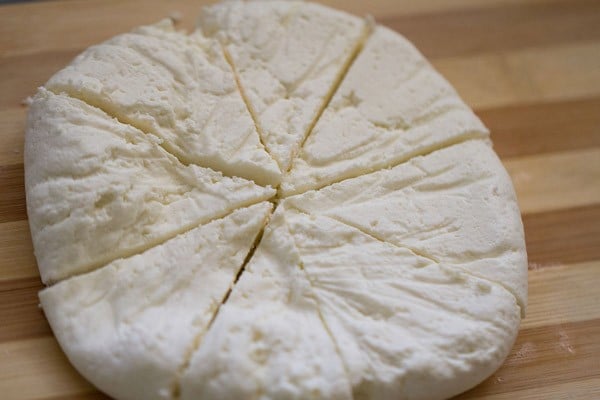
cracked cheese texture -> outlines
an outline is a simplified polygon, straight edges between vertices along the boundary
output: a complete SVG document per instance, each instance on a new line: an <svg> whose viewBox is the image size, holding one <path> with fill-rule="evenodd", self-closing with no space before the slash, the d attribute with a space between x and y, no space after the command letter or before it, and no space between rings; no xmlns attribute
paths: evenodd
<svg viewBox="0 0 600 400"><path fill-rule="evenodd" d="M206 8L201 17L199 26L206 35L220 38L232 61L251 109L255 115L266 147L278 162L282 171L287 171L295 154L322 107L335 82L350 60L364 33L365 23L359 18L315 4L292 1L263 1L255 2L229 1Z"/></svg>
<svg viewBox="0 0 600 400"><path fill-rule="evenodd" d="M189 36L175 31L170 21L166 20L152 26L146 26L115 37L102 44L90 47L75 59L70 65L53 76L45 86L56 93L64 92L81 99L106 111L120 120L162 138L164 147L185 163L194 163L220 171L229 176L240 176L263 185L277 185L282 177L276 163L267 153L260 142L255 126L238 90L234 76L217 42L203 38L199 32Z"/></svg>
<svg viewBox="0 0 600 400"><path fill-rule="evenodd" d="M62 348L78 371L107 394L119 399L170 399L177 372L184 362L196 335L205 331L216 309L222 301L272 208L270 203L265 202L238 210L226 217L193 229L143 253L113 262L96 271L61 282L41 292L40 297L43 308Z"/></svg>
<svg viewBox="0 0 600 400"><path fill-rule="evenodd" d="M323 216L311 216L289 212L287 222L305 271L309 278L325 323L331 332L346 366L353 390L353 399L396 399L431 400L448 398L478 384L500 366L512 346L517 333L520 319L520 310L513 295L500 286L464 273L444 263L437 263L419 256L407 249L374 238L354 228Z"/></svg>
<svg viewBox="0 0 600 400"><path fill-rule="evenodd" d="M96 268L117 258L133 254L201 223L223 216L237 208L267 199L274 194L274 189L261 187L241 178L228 178L209 169L183 165L158 145L159 140L132 127L120 123L103 112L78 100L41 89L32 102L28 116L25 150L25 178L28 214L37 261L44 282L53 282Z"/></svg>
<svg viewBox="0 0 600 400"><path fill-rule="evenodd" d="M489 132L470 109L462 101L448 82L434 70L414 46L400 35L384 27L377 27L343 80L339 89L319 120L282 185L282 192L287 195L321 187L334 182L397 164L410 158L467 138L486 138Z"/></svg>
<svg viewBox="0 0 600 400"><path fill-rule="evenodd" d="M524 311L527 301L527 258L524 246L524 234L513 186L500 161L486 142L477 140L464 142L412 160L395 167L341 182L317 191L313 191L286 199L284 204L310 214L325 215L357 228L378 239L411 249L436 261L450 264L469 273L491 281L500 283L513 293Z"/></svg>
<svg viewBox="0 0 600 400"><path fill-rule="evenodd" d="M297 400L320 399L351 400L351 389L341 361L331 338L321 322L309 282L300 266L300 262L293 240L288 231L283 213L279 208L274 215L254 256L232 292L228 301L221 309L208 333L204 337L198 350L193 354L190 365L182 380L182 400L215 399L227 400L250 399L276 399Z"/></svg>

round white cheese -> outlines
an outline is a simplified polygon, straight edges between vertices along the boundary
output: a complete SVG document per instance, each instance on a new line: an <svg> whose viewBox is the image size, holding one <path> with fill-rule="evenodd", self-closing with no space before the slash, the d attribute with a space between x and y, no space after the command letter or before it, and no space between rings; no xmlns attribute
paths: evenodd
<svg viewBox="0 0 600 400"><path fill-rule="evenodd" d="M228 1L203 9L197 31L190 35L176 31L169 20L136 29L88 49L39 89L29 109L25 149L27 207L35 251L42 279L49 287L40 292L41 304L60 344L72 364L93 384L116 399L355 399L445 399L475 386L499 367L510 350L527 304L527 263L521 219L511 181L492 148L486 128L450 86L405 38L370 21L314 4L296 1Z"/></svg>

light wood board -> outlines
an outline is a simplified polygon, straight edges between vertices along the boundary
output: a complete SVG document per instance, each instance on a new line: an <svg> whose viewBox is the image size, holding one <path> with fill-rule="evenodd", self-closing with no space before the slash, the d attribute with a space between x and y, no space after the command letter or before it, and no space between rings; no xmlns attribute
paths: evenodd
<svg viewBox="0 0 600 400"><path fill-rule="evenodd" d="M600 399L600 1L594 0L387 0L360 1L330 0L323 2L360 15L367 13L411 39L451 82L491 129L495 147L515 182L525 226L530 265L530 306L515 346L502 368L482 384L457 399ZM204 1L154 0L125 1L109 0L65 0L0 6L0 227L0 399L106 399L76 373L59 348L38 305L37 292L42 288L32 251L25 207L22 158L25 111L24 100L84 48L141 24L151 23L178 10L184 16L180 26L189 28Z"/></svg>

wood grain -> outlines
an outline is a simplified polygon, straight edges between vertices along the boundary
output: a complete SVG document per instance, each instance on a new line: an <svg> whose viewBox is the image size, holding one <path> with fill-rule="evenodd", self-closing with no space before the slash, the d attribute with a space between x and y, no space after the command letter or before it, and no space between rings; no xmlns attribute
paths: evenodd
<svg viewBox="0 0 600 400"><path fill-rule="evenodd" d="M527 249L530 264L530 268L539 268L544 266L587 261L600 259L600 203L590 206L542 213L523 216Z"/></svg>
<svg viewBox="0 0 600 400"><path fill-rule="evenodd" d="M478 115L490 130L496 152L503 158L572 150L587 149L600 146L600 97L552 102L548 102L523 105L501 107L478 111Z"/></svg>
<svg viewBox="0 0 600 400"><path fill-rule="evenodd" d="M35 278L39 277L39 274L33 251L28 221L22 220L18 221L0 223L0 254L1 258L0 267L0 286L5 281L34 277Z"/></svg>
<svg viewBox="0 0 600 400"><path fill-rule="evenodd" d="M580 41L600 39L600 2L593 0L562 0L551 2L525 5L521 4L500 5L469 9L455 10L443 13L436 12L419 15L410 15L402 17L392 16L380 18L380 22L403 34L414 43L425 56L435 58L468 55L484 52L494 52L546 46Z"/></svg>
<svg viewBox="0 0 600 400"><path fill-rule="evenodd" d="M38 306L39 302L37 294L43 287L39 279L35 278L9 281L10 285L5 282L0 284L0 319L4 327L0 332L0 342L25 339L42 336L51 336L51 331L42 311Z"/></svg>
<svg viewBox="0 0 600 400"><path fill-rule="evenodd" d="M522 321L522 329L590 320L600 319L600 291L596 289L600 288L600 261L596 260L589 262L529 270L529 301L526 318Z"/></svg>
<svg viewBox="0 0 600 400"><path fill-rule="evenodd" d="M5 78L0 85L0 90L5 94L0 99L0 109L4 110L8 108L17 108L23 105L27 98L35 94L37 87L42 85L56 72L61 69L71 61L81 50L77 50L47 51L22 55L0 57L0 74Z"/></svg>
<svg viewBox="0 0 600 400"><path fill-rule="evenodd" d="M587 400L600 398L600 378L592 378L590 379L582 379L572 382L545 385L540 387L515 391L510 391L492 394L482 393L478 393L475 391L470 392L464 396L455 397L455 400L470 399L503 400L550 400Z"/></svg>
<svg viewBox="0 0 600 400"><path fill-rule="evenodd" d="M72 395L76 396L94 392L93 387L82 378L70 365L53 336L0 343L0 385L2 396L8 400L21 399L42 399Z"/></svg>
<svg viewBox="0 0 600 400"><path fill-rule="evenodd" d="M50 397L44 397L44 399L49 400L109 400L110 398L102 393L98 392L88 392L90 393L85 393L73 395L68 395L64 396L64 395L48 398Z"/></svg>
<svg viewBox="0 0 600 400"><path fill-rule="evenodd" d="M501 368L483 383L465 395L458 398L463 399L506 392L517 392L525 390L542 388L548 385L552 385L590 379L599 377L600 343L597 339L600 335L600 319L576 322L521 330L511 353Z"/></svg>
<svg viewBox="0 0 600 400"><path fill-rule="evenodd" d="M152 23L169 16L172 12L179 11L184 18L185 28L191 28L200 8L207 1L181 1L143 0L135 1L101 0L83 1L53 2L6 6L0 8L0 19L6 23L0 25L0 48L4 56L35 54L50 54L77 51L109 38L117 33L124 32L138 25ZM23 32L25 26L39 28L35 29L26 28L28 32ZM21 32L26 33L17 35L13 32Z"/></svg>
<svg viewBox="0 0 600 400"><path fill-rule="evenodd" d="M470 56L457 56L432 59L434 66L453 84L464 99L475 109L479 109L553 101L569 100L588 97L598 97L600 93L600 58L596 55L600 53L600 41L589 41L503 52L486 52Z"/></svg>
<svg viewBox="0 0 600 400"><path fill-rule="evenodd" d="M514 182L523 215L529 259L529 308L516 343L504 366L485 382L456 399L528 400L600 398L600 185L600 2L593 0L378 0L363 2L326 0L327 4L361 15L367 13L413 40L488 125L497 150ZM107 400L79 375L61 352L38 305L37 293L42 287L33 254L26 213L23 183L23 138L26 109L21 103L52 75L86 47L141 24L153 22L178 9L184 15L180 27L191 29L198 10L209 1L175 0L70 0L0 6L0 220L0 399Z"/></svg>
<svg viewBox="0 0 600 400"><path fill-rule="evenodd" d="M512 179L518 195L519 205L522 213L527 214L595 204L600 202L600 148L592 148L575 151L526 156L515 159L505 159L504 164Z"/></svg>
<svg viewBox="0 0 600 400"><path fill-rule="evenodd" d="M20 107L8 109L0 110L0 165L18 164L23 162L23 151L26 111L26 107Z"/></svg>
<svg viewBox="0 0 600 400"><path fill-rule="evenodd" d="M24 178L23 163L11 165L0 165L0 188L3 188L0 192L0 223L12 221L16 221L26 219L25 195L24 184Z"/></svg>
<svg viewBox="0 0 600 400"><path fill-rule="evenodd" d="M68 49L81 49L142 24L152 23L175 12L181 13L183 27L189 29L193 27L196 16L203 5L214 3L208 0L135 0L131 1L113 0L74 0L72 1L51 1L43 3L5 6L0 8L0 47L0 54L10 55L46 52ZM506 4L532 4L548 2L545 0L434 0L421 1L409 0L371 0L367 2L349 2L345 0L326 0L321 3L359 15L371 14L377 17L412 15L427 12L438 12L442 10L468 9L472 7L487 7ZM34 26L38 29L28 29Z"/></svg>

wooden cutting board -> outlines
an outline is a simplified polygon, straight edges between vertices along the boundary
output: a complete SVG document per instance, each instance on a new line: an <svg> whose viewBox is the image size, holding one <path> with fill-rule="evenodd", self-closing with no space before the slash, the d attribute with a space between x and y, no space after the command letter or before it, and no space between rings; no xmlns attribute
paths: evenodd
<svg viewBox="0 0 600 400"><path fill-rule="evenodd" d="M512 353L498 373L458 399L600 399L600 0L569 0L377 0L365 1L327 0L327 4L359 14L371 13L376 19L409 37L451 82L491 129L495 146L515 182L523 215L529 255L530 306ZM22 158L25 109L22 101L84 48L140 24L152 22L170 14L183 17L181 25L189 28L203 1L147 1L71 0L0 6L0 399L106 399L75 372L60 350L38 305L37 292L42 288L33 255L26 215Z"/></svg>

